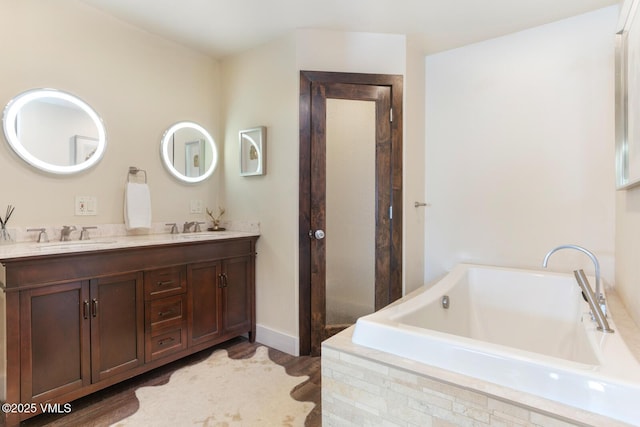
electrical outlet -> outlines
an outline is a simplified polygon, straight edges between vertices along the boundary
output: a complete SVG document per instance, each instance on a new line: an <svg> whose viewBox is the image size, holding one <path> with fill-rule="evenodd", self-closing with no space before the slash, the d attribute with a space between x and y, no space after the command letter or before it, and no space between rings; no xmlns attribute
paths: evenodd
<svg viewBox="0 0 640 427"><path fill-rule="evenodd" d="M97 215L97 198L94 196L75 196L75 216L90 216Z"/></svg>
<svg viewBox="0 0 640 427"><path fill-rule="evenodd" d="M195 200L195 199L190 201L190 213L195 214L199 214L203 213L203 204L202 200Z"/></svg>

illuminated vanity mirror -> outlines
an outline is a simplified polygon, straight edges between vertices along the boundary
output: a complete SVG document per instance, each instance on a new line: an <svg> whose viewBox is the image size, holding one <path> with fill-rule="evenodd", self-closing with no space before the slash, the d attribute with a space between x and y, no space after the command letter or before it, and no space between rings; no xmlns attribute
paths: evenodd
<svg viewBox="0 0 640 427"><path fill-rule="evenodd" d="M264 175L266 172L266 127L258 127L250 129L239 131L240 153L240 176Z"/></svg>
<svg viewBox="0 0 640 427"><path fill-rule="evenodd" d="M162 161L167 170L176 178L187 183L196 183L207 179L216 169L218 155L216 145L211 135L201 126L196 123L186 121L174 124L163 135L160 149Z"/></svg>
<svg viewBox="0 0 640 427"><path fill-rule="evenodd" d="M9 102L5 108L3 118L3 130L8 143L15 152L26 162L37 169L54 174L72 174L88 169L100 161L106 148L106 131L101 119L93 108L77 97L68 93L53 89L35 89L21 93Z"/></svg>

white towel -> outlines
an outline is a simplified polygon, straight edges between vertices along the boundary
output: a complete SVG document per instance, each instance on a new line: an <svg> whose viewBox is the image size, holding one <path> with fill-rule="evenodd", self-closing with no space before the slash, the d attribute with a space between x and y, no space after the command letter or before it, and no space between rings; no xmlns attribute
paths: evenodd
<svg viewBox="0 0 640 427"><path fill-rule="evenodd" d="M125 190L124 212L125 224L128 230L140 228L151 228L151 208L150 191L147 184L135 183L127 183Z"/></svg>

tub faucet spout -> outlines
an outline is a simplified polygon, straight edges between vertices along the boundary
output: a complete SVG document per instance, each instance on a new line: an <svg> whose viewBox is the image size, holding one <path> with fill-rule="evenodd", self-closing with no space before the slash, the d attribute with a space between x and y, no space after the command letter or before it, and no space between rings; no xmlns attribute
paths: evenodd
<svg viewBox="0 0 640 427"><path fill-rule="evenodd" d="M564 249L574 249L584 253L591 259L594 265L596 282L595 287L595 300L600 307L603 314L606 318L607 313L606 306L606 302L603 294L601 291L600 268L599 263L595 255L590 251L582 247L577 245L570 244L568 245L562 245L555 248L548 252L545 257L543 263L543 267L546 268L549 259L552 254L559 250Z"/></svg>
<svg viewBox="0 0 640 427"><path fill-rule="evenodd" d="M608 321L594 295L590 285L582 269L579 270L574 270L574 274L579 286L585 295L586 295L587 301L591 309L593 321L594 319L598 325L597 329L600 331L613 334L614 330L610 328Z"/></svg>

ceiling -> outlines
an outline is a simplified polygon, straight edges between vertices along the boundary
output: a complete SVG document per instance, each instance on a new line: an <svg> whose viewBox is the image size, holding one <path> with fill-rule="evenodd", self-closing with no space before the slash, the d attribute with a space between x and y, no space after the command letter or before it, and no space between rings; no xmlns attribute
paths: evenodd
<svg viewBox="0 0 640 427"><path fill-rule="evenodd" d="M446 50L552 22L619 3L619 0L232 0L79 0L132 25L219 58L237 53L285 35L293 30L306 28L347 31L405 34L415 38L426 54Z"/></svg>

